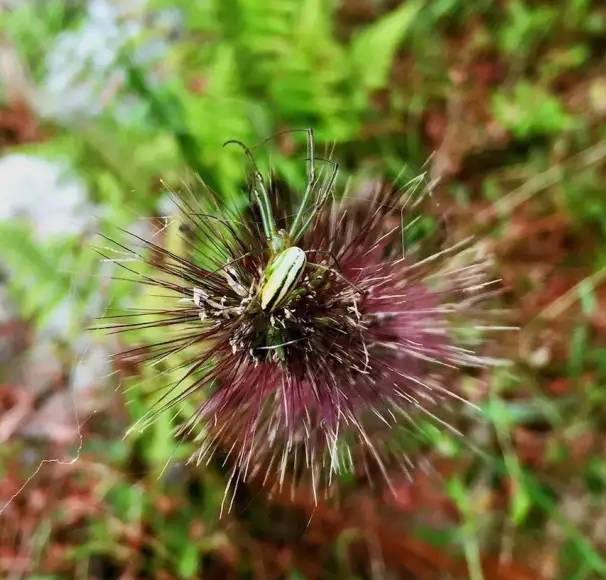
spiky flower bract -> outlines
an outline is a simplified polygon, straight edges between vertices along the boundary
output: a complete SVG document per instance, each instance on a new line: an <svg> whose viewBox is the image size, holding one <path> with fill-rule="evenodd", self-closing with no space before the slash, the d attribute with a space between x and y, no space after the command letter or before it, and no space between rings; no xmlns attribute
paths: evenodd
<svg viewBox="0 0 606 580"><path fill-rule="evenodd" d="M160 341L131 348L118 356L152 364L167 363L181 372L177 381L169 383L142 423L194 396L196 411L178 426L179 435L200 441L193 459L202 463L219 450L231 465L230 485L254 476L273 486L308 475L314 488L331 482L335 474L373 465L389 480L388 466L395 460L407 470L409 463L403 451L390 438L394 427L413 424L419 413L441 422L439 410L448 399L462 399L453 386L444 382L445 370L485 364L485 360L469 348L468 342L479 343L475 329L486 328L482 303L492 292L488 257L468 239L446 245L432 254L410 234L418 223L414 209L423 177L398 190L378 186L370 196L344 196L334 201L334 171L312 177L311 190L321 191L320 202L302 213L301 223L307 222L295 245L277 248L258 212L276 212L281 200L274 194L272 206L232 215L217 203L213 211L205 210L193 196L175 198L181 222L181 248L178 252L157 241L131 234L131 243L118 245L129 261L114 260L143 283L163 290L163 307L140 314L136 322L117 322L106 327L118 332L154 327L162 330ZM283 211L275 231L288 231L295 212ZM139 270L137 261L149 266Z"/></svg>

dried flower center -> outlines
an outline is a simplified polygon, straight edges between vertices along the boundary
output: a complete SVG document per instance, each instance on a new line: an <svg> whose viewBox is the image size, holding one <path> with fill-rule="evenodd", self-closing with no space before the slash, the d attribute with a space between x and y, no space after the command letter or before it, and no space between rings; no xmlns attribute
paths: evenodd
<svg viewBox="0 0 606 580"><path fill-rule="evenodd" d="M352 341L358 339L369 322L364 321L360 311L362 300L359 289L338 276L336 272L324 263L310 264L306 261L305 254L300 248L292 247L278 254L265 273L249 284L239 278L238 272L233 268L226 268L221 272L230 290L223 295L214 294L197 287L193 289L193 300L202 322L210 326L230 324L229 344L234 354L245 352L255 364L265 361L273 362L290 367L303 357L311 354L315 349L330 350L330 337L349 337Z"/></svg>

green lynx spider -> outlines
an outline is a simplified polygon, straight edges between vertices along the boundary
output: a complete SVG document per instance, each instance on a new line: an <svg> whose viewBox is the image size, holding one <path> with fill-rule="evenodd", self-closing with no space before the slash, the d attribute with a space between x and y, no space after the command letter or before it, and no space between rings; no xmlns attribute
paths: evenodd
<svg viewBox="0 0 606 580"><path fill-rule="evenodd" d="M321 209L330 195L338 173L338 164L331 160L324 160L333 168L316 191L319 179L316 174L313 135L313 129L303 129L307 137L307 181L301 202L288 231L278 230L273 215L270 198L263 179L249 148L240 141L230 140L226 144L237 144L243 149L253 168L251 194L259 209L264 233L267 239L271 254L266 267L257 297L252 303L260 306L261 310L271 313L277 309L288 305L294 297L301 295L306 290L297 287L308 264L305 252L296 245ZM327 273L332 272L339 276L339 272L320 264L309 264ZM315 283L319 283L320 277L314 276Z"/></svg>
<svg viewBox="0 0 606 580"><path fill-rule="evenodd" d="M315 292L330 281L331 276L340 278L358 294L363 294L362 290L339 273L337 259L332 253L318 250L313 253L328 253L335 263L337 270L324 263L320 264L308 262L306 253L297 244L323 208L333 189L338 172L338 164L332 160L315 157L312 129L304 129L307 137L307 181L301 201L288 231L278 229L273 215L271 201L264 181L250 149L240 141L234 140L227 141L225 145L232 143L242 148L252 167L251 198L259 209L263 231L267 241L269 257L258 282L247 288L239 281L237 273L230 263L224 266L223 273L229 285L241 299L237 305L223 297L219 300L211 298L200 288L193 288L193 301L199 310L201 320L239 317L248 314L254 325L258 324L258 343L250 352L252 359L258 360L258 351L270 351L270 356L274 361L282 363L286 361L286 346L304 338L288 339L286 329L286 321L294 315L292 305L294 301L305 296L313 298ZM330 170L324 178L316 175L315 160L322 160L330 166ZM236 334L230 342L234 351L244 347L245 343ZM264 315L269 324L261 324L258 315ZM244 329L251 328L245 324Z"/></svg>

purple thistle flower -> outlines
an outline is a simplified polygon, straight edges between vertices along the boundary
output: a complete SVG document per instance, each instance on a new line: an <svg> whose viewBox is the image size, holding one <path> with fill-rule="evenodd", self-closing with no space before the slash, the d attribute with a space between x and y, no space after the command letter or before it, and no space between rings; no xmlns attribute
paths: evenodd
<svg viewBox="0 0 606 580"><path fill-rule="evenodd" d="M388 464L393 458L407 470L409 463L403 451L390 442L390 431L401 423L414 422L419 412L442 424L438 410L446 400L463 398L443 380L445 369L488 364L465 344L465 328L488 328L483 304L493 293L489 258L468 239L428 254L422 243L407 249L401 246L405 229L401 217L414 215L415 191L423 180L414 180L403 192L379 189L370 197L328 202L336 175L336 165L316 178L313 160L308 168L309 202L296 218L282 217L279 231L272 220L277 203L263 196L265 186L256 169L251 188L262 222L253 213L233 217L225 211L204 212L192 201L177 199L183 223L183 252L178 254L156 242L130 234L139 249L118 244L121 251L149 265L153 274L138 271L129 263L115 262L135 275L139 282L170 291L164 308L141 314L137 322L119 322L103 327L117 332L154 327L163 329L162 340L127 350L118 356L150 363L172 360L182 375L165 389L143 423L197 393L203 393L192 416L178 427L180 436L195 436L200 444L192 460L202 463L220 449L232 466L228 489L240 480L259 476L268 484L281 486L287 475L294 481L308 474L314 487L330 483L334 475L355 469L358 457L368 471L369 458L389 483Z"/></svg>

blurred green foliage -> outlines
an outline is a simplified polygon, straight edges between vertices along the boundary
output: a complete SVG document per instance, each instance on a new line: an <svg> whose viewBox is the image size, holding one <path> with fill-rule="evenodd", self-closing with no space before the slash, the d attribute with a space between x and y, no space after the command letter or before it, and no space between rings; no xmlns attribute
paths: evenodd
<svg viewBox="0 0 606 580"><path fill-rule="evenodd" d="M481 553L499 553L525 563L548 578L601 579L606 573L603 504L606 493L606 464L598 442L605 434L606 345L603 336L606 209L604 152L579 160L575 156L604 139L606 108L603 56L606 34L606 11L600 2L581 0L548 2L435 0L337 2L333 0L151 0L133 5L109 23L91 12L92 3L52 0L15 2L0 18L1 48L14 50L27 74L24 98L41 131L31 143L0 141L3 156L16 152L65 161L86 185L96 224L77 235L41 239L23 220L0 221L0 262L15 312L41 337L57 312L69 321L67 333L55 338L67 375L78 364L75 343L105 309L147 308L155 298L123 281L109 281L103 264L91 250L96 229L113 236L163 214L166 193L198 173L230 206L246 205L245 166L240 150L222 147L227 138L253 144L281 130L313 126L321 149L333 147L347 174L395 179L405 165L418 171L432 152L448 166L439 194L446 211L474 231L487 225L467 223L495 202L509 203L513 211L488 224L486 235L496 249L510 293L505 299L524 327L510 347L513 366L484 377L489 391L481 402L482 417L461 411L464 440L430 422L396 435L409 440L412 456L448 459L451 474L440 484L460 517L449 525L433 527L421 518L410 518L415 535L465 558L472 580L483 578ZM116 577L131 565L135 577L168 578L219 577L226 568L243 577L258 577L257 552L274 524L243 511L219 520L225 478L219 466L184 467L191 448L174 443L170 416L163 416L146 431L122 439L123 431L141 417L170 377L148 371L125 380L131 388L119 400L120 413L99 418L85 437L83 456L93 458L71 483L95 505L75 539L66 531L73 523L65 506L52 511L35 527L30 578ZM273 168L297 187L304 179L299 134L270 144ZM360 530L348 529L329 542L324 578L344 578L359 575L348 556ZM60 536L69 547L57 568L47 575L49 546ZM304 578L305 551L297 555L297 539L286 543L294 553L289 578ZM10 458L18 457L31 442L6 444L0 475L9 475ZM106 30L112 33L100 48L81 54L81 44ZM82 107L71 113L65 95L84 86ZM16 86L0 88L2 113L12 108ZM555 168L558 178L535 190L532 181ZM364 487L352 476L341 483L347 493ZM56 94L51 90L58 71L69 79ZM53 55L71 42L73 52L54 62ZM469 378L462 385L473 393L479 379ZM130 339L155 338L153 328ZM50 112L44 108L55 99L59 104Z"/></svg>

